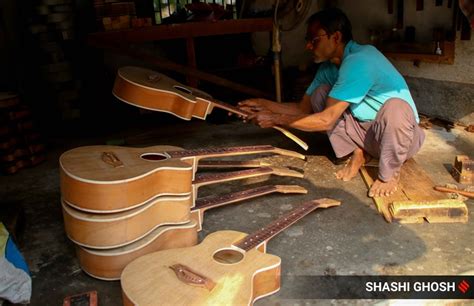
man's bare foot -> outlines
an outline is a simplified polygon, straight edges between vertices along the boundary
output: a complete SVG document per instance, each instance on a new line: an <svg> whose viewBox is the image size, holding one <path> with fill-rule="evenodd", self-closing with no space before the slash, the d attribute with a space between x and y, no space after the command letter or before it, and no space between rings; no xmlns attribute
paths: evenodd
<svg viewBox="0 0 474 306"><path fill-rule="evenodd" d="M380 197L389 196L393 194L397 189L398 184L400 176L399 174L395 174L393 178L386 182L383 181L379 179L375 180L370 188L369 193L369 197Z"/></svg>
<svg viewBox="0 0 474 306"><path fill-rule="evenodd" d="M344 168L336 172L336 178L340 179L344 181L348 181L350 180L357 175L360 168L366 161L367 157L364 155L364 151L362 149L358 148L353 152L353 153L348 162L344 167Z"/></svg>

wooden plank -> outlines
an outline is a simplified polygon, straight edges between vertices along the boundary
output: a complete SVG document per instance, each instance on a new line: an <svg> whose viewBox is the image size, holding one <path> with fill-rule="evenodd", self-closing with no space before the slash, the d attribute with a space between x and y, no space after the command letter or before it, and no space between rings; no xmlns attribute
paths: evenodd
<svg viewBox="0 0 474 306"><path fill-rule="evenodd" d="M434 201L448 198L446 194L437 191L432 188L436 185L435 184L421 166L419 166L413 159L409 159L403 166L401 171L402 175L399 183L403 191L406 195L409 200L414 201Z"/></svg>
<svg viewBox="0 0 474 306"><path fill-rule="evenodd" d="M395 202L400 202L409 201L416 202L437 201L449 199L447 195L432 189L435 185L431 179L423 169L412 159L410 159L402 166L400 180L397 191L393 195L386 197L374 197L373 200L378 210L383 216L387 222L391 222L393 220L393 216L389 209L391 204ZM378 177L378 167L363 166L361 169L362 176L368 188L372 185L373 181ZM405 221L410 223L417 222L423 222L423 218L416 216L406 216Z"/></svg>
<svg viewBox="0 0 474 306"><path fill-rule="evenodd" d="M398 188L398 189L393 195L386 197L373 197L373 200L376 206L379 213L381 213L387 222L392 222L392 216L389 211L389 205L394 201L403 201L408 199L401 189L402 188ZM378 167L363 166L361 169L361 173L365 183L366 183L368 190L378 175Z"/></svg>

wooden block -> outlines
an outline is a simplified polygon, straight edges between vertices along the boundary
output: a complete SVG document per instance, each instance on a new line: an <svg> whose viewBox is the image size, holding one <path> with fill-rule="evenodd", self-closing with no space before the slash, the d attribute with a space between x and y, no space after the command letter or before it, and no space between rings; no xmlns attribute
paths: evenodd
<svg viewBox="0 0 474 306"><path fill-rule="evenodd" d="M474 160L469 159L469 157L465 155L457 155L455 159L453 168L451 173L453 176L459 183L464 184L473 184L474 182Z"/></svg>
<svg viewBox="0 0 474 306"><path fill-rule="evenodd" d="M404 223L418 223L425 218L430 223L453 223L457 222L464 223L468 222L468 210L466 204L460 200L448 199L442 199L444 200L430 201L395 201L388 207L394 219L400 220Z"/></svg>

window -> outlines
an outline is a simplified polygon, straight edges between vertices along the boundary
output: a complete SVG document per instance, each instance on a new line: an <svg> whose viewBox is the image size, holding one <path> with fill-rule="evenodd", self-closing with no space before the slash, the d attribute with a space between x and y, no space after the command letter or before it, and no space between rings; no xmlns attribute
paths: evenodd
<svg viewBox="0 0 474 306"><path fill-rule="evenodd" d="M170 17L174 13L180 8L184 8L186 4L192 3L192 0L154 0L155 22L157 24L161 24L164 18ZM236 0L206 0L202 2L209 3L216 3L221 5L229 9L228 5L232 9L234 18L236 18L236 8L235 6Z"/></svg>

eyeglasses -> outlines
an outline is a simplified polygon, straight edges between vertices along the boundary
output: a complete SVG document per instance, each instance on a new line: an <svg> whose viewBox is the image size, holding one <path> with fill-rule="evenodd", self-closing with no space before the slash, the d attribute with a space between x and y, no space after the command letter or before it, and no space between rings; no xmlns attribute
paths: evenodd
<svg viewBox="0 0 474 306"><path fill-rule="evenodd" d="M320 35L318 35L311 38L307 37L306 40L306 42L311 44L314 47L317 42L322 38L320 37L327 36L328 36L328 33Z"/></svg>

